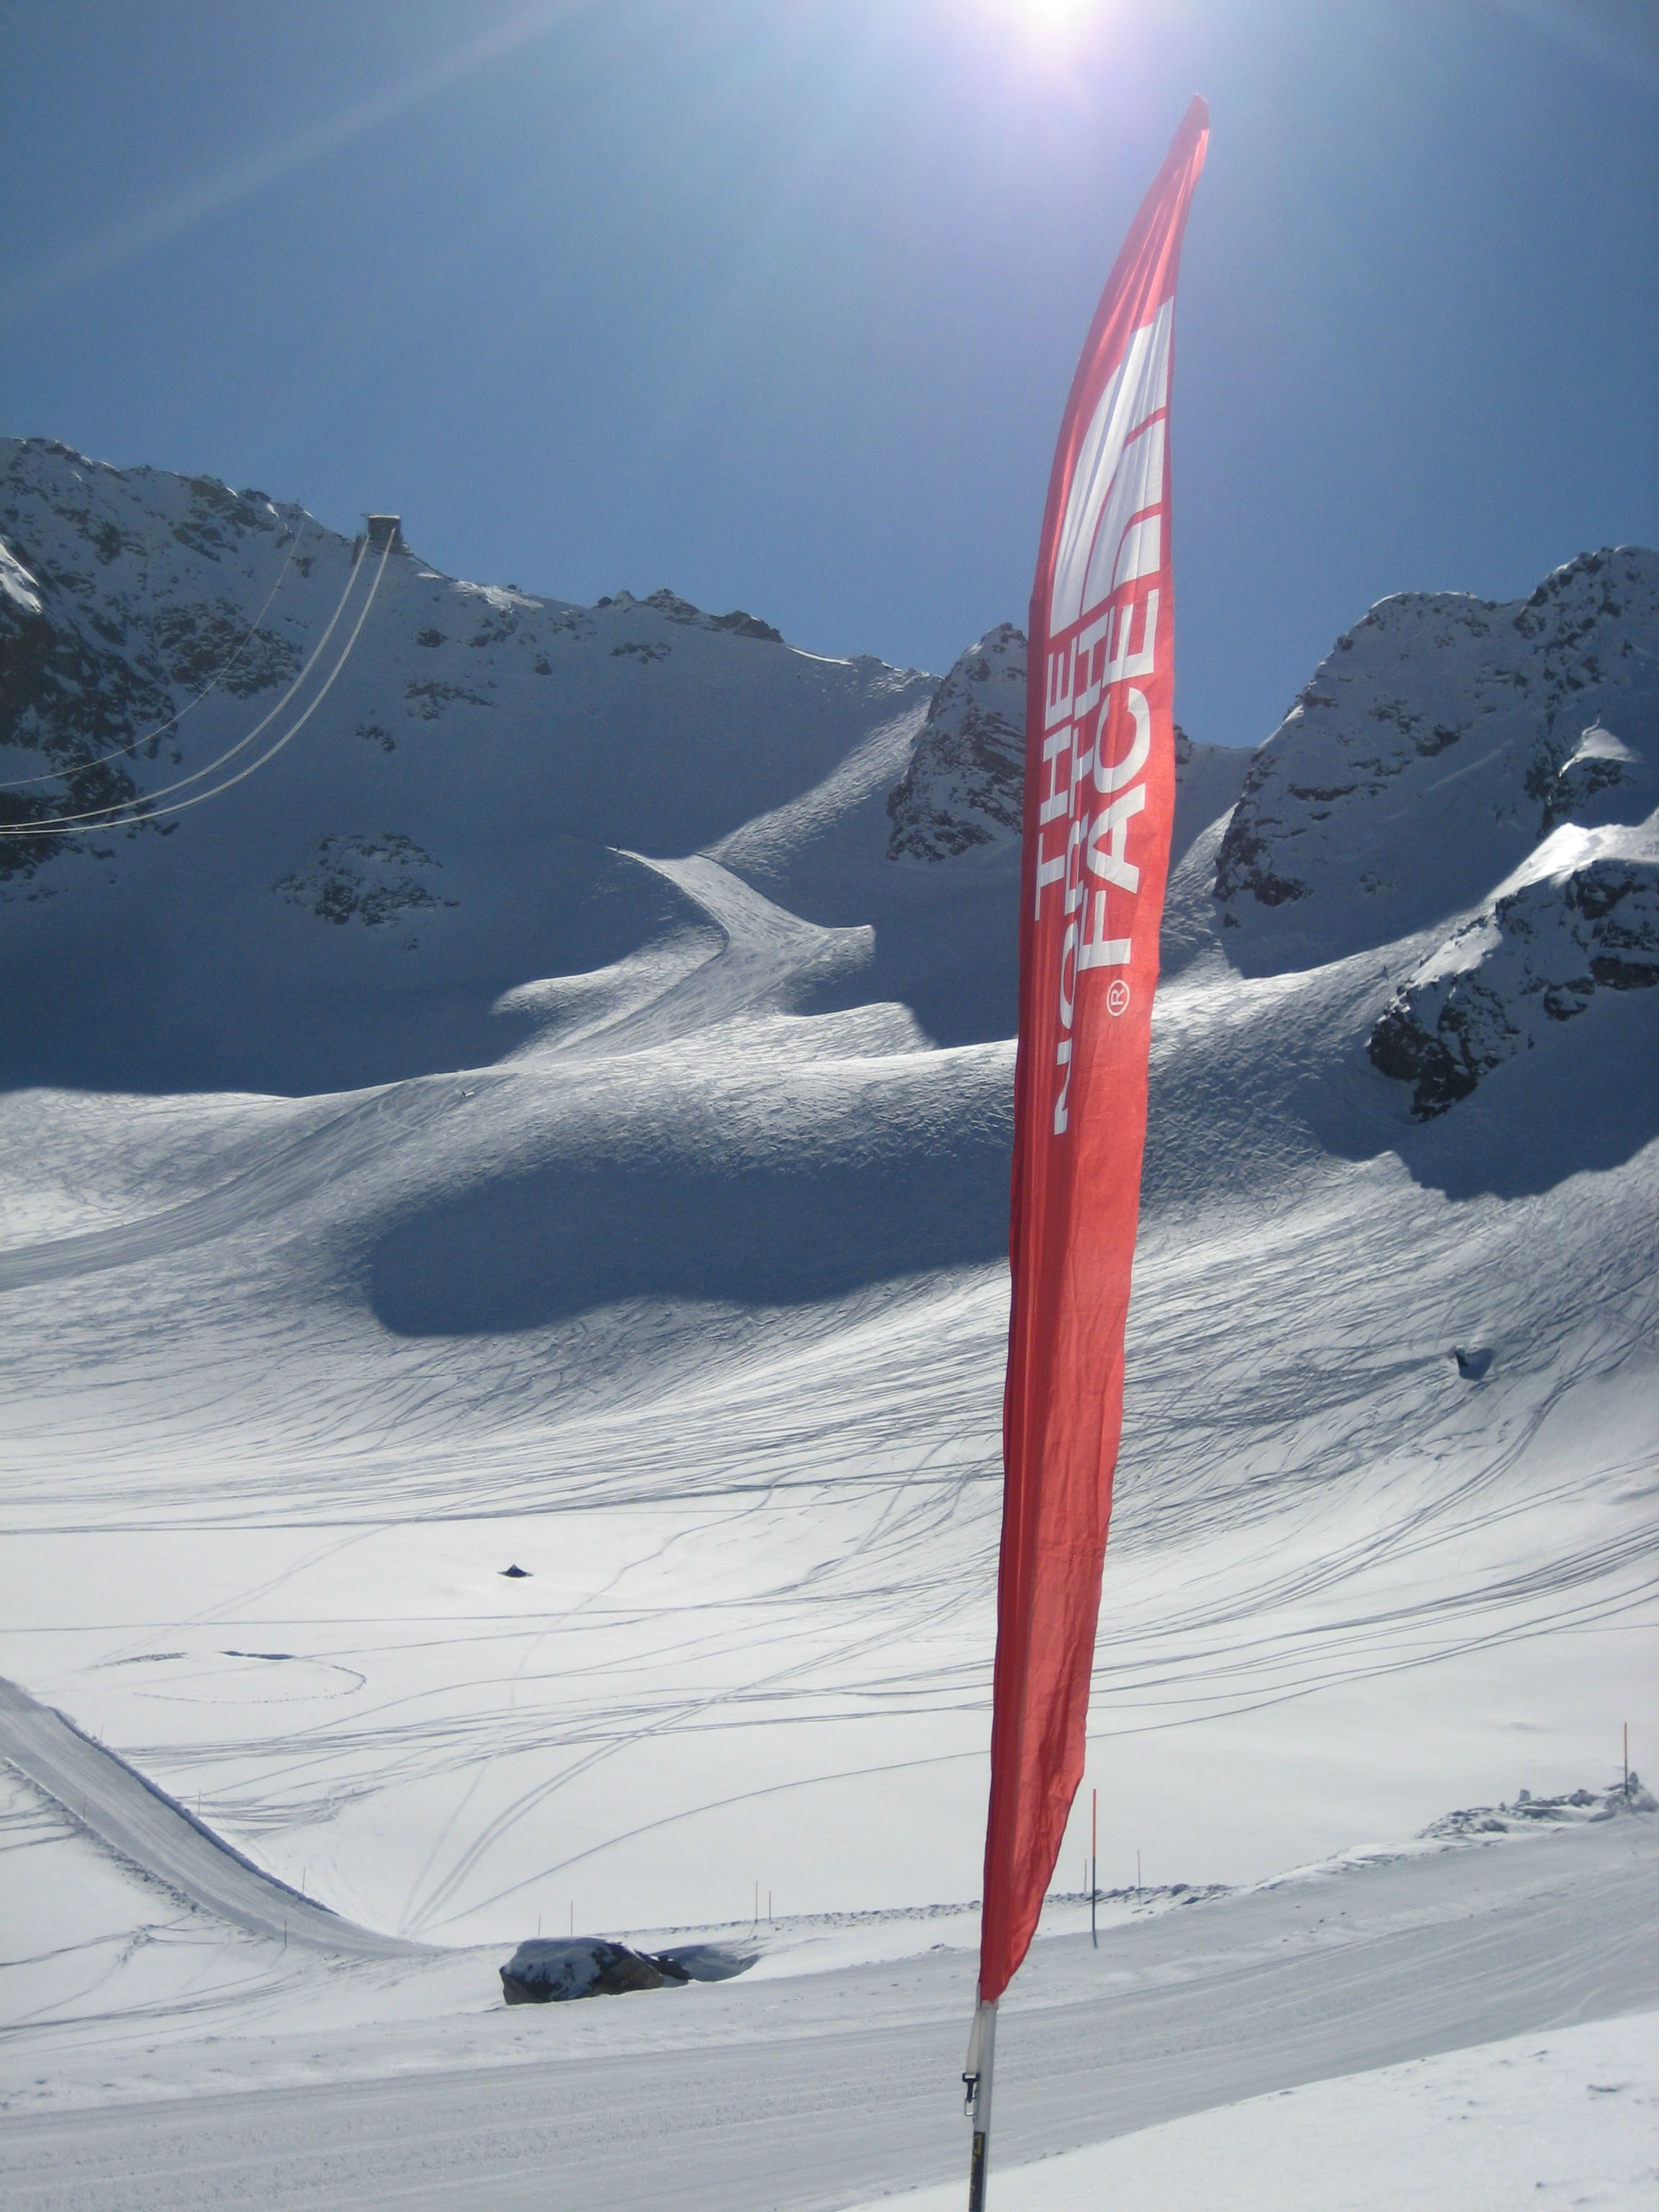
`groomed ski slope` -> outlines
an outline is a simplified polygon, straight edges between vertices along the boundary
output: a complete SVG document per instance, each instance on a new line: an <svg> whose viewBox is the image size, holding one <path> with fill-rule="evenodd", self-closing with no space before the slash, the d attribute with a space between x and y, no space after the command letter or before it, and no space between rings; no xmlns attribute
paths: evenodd
<svg viewBox="0 0 1659 2212"><path fill-rule="evenodd" d="M1659 2179L1655 2145L1659 2016L1650 2013L1607 2023L1528 2036L1265 2096L998 2173L994 2190L999 2212L1073 2212L1079 2205L1152 2205L1219 2212L1513 2212L1513 2208L1605 2207L1607 2212L1641 2212ZM960 2182L902 2196L904 2212L959 2212Z"/></svg>
<svg viewBox="0 0 1659 2212"><path fill-rule="evenodd" d="M997 1165L1006 1143L1008 1047L923 1048L896 1008L807 1018L767 1011L763 981L801 958L805 928L704 860L677 872L708 921L594 981L512 1061L341 1098L130 1101L17 1093L0 1105L13 1187L46 1231L4 1255L18 1324L3 1348L13 1422L3 1646L12 1676L115 1746L264 1865L361 1923L423 1941L515 1940L535 1913L609 1927L733 1916L759 1879L788 1910L860 1908L976 1893L989 1662L1004 1285ZM1114 1881L1138 1846L1157 1879L1248 1879L1362 1833L1408 1833L1455 1800L1572 1786L1648 1705L1652 1285L1649 1156L1528 1194L1498 1072L1464 1113L1419 1132L1340 1051L1387 982L1368 959L1243 983L1211 956L1174 975L1158 1005L1153 1152L1131 1328L1132 1384L1092 1723ZM1546 1138L1593 1109L1596 1072L1577 1049L1524 1073ZM1492 1353L1479 1382L1459 1374L1455 1346Z"/></svg>
<svg viewBox="0 0 1659 2212"><path fill-rule="evenodd" d="M581 611L455 583L400 555L327 710L263 774L162 835L128 830L2 884L0 1673L15 1682L5 1807L4 2080L31 2203L351 2203L545 2202L550 2166L580 2179L574 2201L831 2203L954 2173L985 1792L1004 1343L1015 848L1005 761L961 766L975 684L1016 693L1014 633L969 650L946 686L869 661L821 662L662 594ZM1363 1864L1306 1884L1172 1905L1175 1883L1251 1885L1471 1803L1613 1781L1624 1722L1644 1767L1659 1732L1655 1553L1659 994L1639 984L1653 768L1653 556L1576 562L1516 611L1449 599L1389 601L1340 647L1244 779L1212 752L1190 763L1166 922L1125 1431L1091 1715L1104 1886L1149 1885L1089 1954L1060 1904L1011 2006L998 2118L1003 2163L1313 2080L1654 2005L1648 1823ZM346 577L350 548L268 501L9 446L0 506L70 683L4 765L70 779L82 708L116 722L171 712L228 636L243 637L303 526L239 695L223 685L133 769L139 787L209 760L301 662ZM750 1931L757 1896L776 1913L737 1982L526 2016L501 2010L495 1967L535 1931ZM1367 1051L1396 1001L1428 1037L1452 979L1486 997L1477 1087L1428 1121ZM1524 913L1498 896L1540 838L1588 820L1632 878L1617 945L1554 859ZM1081 1881L1086 1789L1056 1879Z"/></svg>
<svg viewBox="0 0 1659 2212"><path fill-rule="evenodd" d="M911 1914L842 1931L811 1921L726 1934L761 1954L738 1980L572 2006L507 2012L489 1989L499 1956L478 1951L381 1957L238 1937L174 1892L145 1927L146 1947L194 1958L195 1984L148 2008L103 2005L104 1987L37 2011L29 2033L3 2046L9 2203L31 2207L323 2206L381 2199L434 2208L462 2192L489 2209L538 2202L697 2207L830 2206L959 2177L964 2140L951 2095L974 1972L972 1915ZM1378 2173L1360 2154L1366 2133L1470 2083L1499 2087L1520 2033L1547 2039L1582 2075L1584 2054L1620 2060L1592 2117L1562 2132L1566 2075L1508 2113L1484 2110L1487 2181L1516 2170L1567 2181L1583 2201L1632 2207L1632 2106L1650 2120L1658 1977L1654 1816L1636 1814L1522 1837L1361 1853L1230 1896L1109 1899L1097 1950L1080 1908L1054 1908L1006 2007L998 2075L999 2200L1046 2206L1062 2177L1162 2171L1161 2203L1210 2202L1196 2181L1215 2144L1235 2146L1229 2166L1264 2140L1296 2172L1299 2112L1258 2117L1239 2101L1323 2082L1313 2108L1332 2143L1331 2202L1374 2206L1382 2175L1411 2202L1448 2197L1463 2169L1448 2146L1413 2131ZM56 1855L83 1849L73 1832L43 1833L52 1808L36 1800L33 1846ZM1166 2124L1211 2112L1194 2158ZM1366 2082L1370 2069L1412 2062L1404 2082ZM1023 2176L1022 2161L1105 2144Z"/></svg>

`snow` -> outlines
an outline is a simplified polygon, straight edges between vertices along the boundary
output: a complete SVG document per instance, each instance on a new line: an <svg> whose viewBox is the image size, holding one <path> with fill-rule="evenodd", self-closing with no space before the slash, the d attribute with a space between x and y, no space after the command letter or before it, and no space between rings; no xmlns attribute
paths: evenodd
<svg viewBox="0 0 1659 2212"><path fill-rule="evenodd" d="M1640 824L1588 829L1567 823L1554 830L1475 913L1405 977L1372 1033L1370 1054L1383 1073L1416 1082L1415 1110L1424 1117L1444 1111L1493 1068L1585 1012L1599 990L1629 991L1659 985L1659 815L1658 811Z"/></svg>
<svg viewBox="0 0 1659 2212"><path fill-rule="evenodd" d="M37 581L3 544L0 541L0 590L26 615L39 615L42 610Z"/></svg>
<svg viewBox="0 0 1659 2212"><path fill-rule="evenodd" d="M1652 2012L1549 2034L1517 2038L1255 2099L1030 2165L993 2172L997 2212L1070 2212L1081 2204L1127 2203L1222 2212L1512 2212L1515 2206L1608 2208L1610 2212L1644 2212L1659 2176L1655 2157L1659 2014ZM960 2184L869 2200L912 2212L957 2212Z"/></svg>
<svg viewBox="0 0 1659 2212"><path fill-rule="evenodd" d="M811 1923L635 1933L636 1948L771 1949L751 1972L591 2003L502 2008L499 1946L374 1958L240 1936L151 1885L140 1903L34 1875L59 1912L35 1957L4 1969L0 1997L28 2032L0 2045L0 2097L8 2117L9 2203L189 2206L350 2202L368 2191L434 2206L465 2186L487 2204L515 2204L556 2177L568 2202L749 2207L854 2203L886 2191L960 2180L967 2148L957 2085L975 1966L971 1935L947 1914L889 1916L866 1960L834 1955L845 1931ZM1016 2187L1022 2162L1102 2142L1133 2155L1142 2130L1207 2112L1224 2132L1247 2100L1411 2063L1431 2083L1438 2055L1652 2013L1659 2000L1654 1932L1656 1826L1650 1816L1352 1854L1274 1882L1201 1901L1113 1899L1094 1948L1079 1902L1054 1911L1006 2003L999 2050L997 2169ZM73 1835L45 1843L38 1811L31 1850L76 1850ZM1598 2058L1593 2080L1629 2081ZM0 1881L21 1854L0 1851Z"/></svg>
<svg viewBox="0 0 1659 2212"><path fill-rule="evenodd" d="M8 1410L0 1506L5 1891L0 2070L29 2203L219 2202L453 2201L482 2173L507 2203L556 2156L596 2202L839 2203L956 2175L982 1831L997 1514L1018 840L968 722L1020 690L1018 633L988 633L945 684L866 659L829 662L662 592L583 610L452 581L399 555L325 708L266 771L178 824L0 849L0 1367ZM1624 1723L1651 1768L1659 993L1613 981L1605 872L1650 866L1654 556L1628 550L1572 562L1523 605L1392 600L1335 649L1295 716L1254 757L1183 750L1118 1492L1096 1664L1088 1778L1102 1793L1102 1950L1083 1934L1086 1790L1000 2051L1000 2158L1073 2149L1260 2095L1653 2007L1650 1817L1405 1842L1449 1813L1607 1789ZM52 808L94 774L151 789L234 743L301 665L345 586L351 548L298 513L201 481L103 469L33 441L0 448L0 533L40 584L40 684L0 763ZM506 2013L498 1972L520 1943L574 1936L737 1948L756 1962L731 1980ZM1518 1042L1429 1120L1368 1049L1389 1008L1474 980ZM174 716L251 627L266 641L159 740L100 769L95 756ZM1595 987L1571 1019L1532 1016L1546 989L1587 975Z"/></svg>

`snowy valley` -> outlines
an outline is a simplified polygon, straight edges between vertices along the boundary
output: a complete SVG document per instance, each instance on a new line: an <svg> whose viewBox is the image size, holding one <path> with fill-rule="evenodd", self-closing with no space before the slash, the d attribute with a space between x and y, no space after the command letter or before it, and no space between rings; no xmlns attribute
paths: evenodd
<svg viewBox="0 0 1659 2212"><path fill-rule="evenodd" d="M0 1347L4 1922L0 2094L23 2143L20 2203L191 2203L160 2116L136 2167L116 2113L222 2098L227 2160L251 2175L277 2098L345 2158L358 2125L415 2141L425 2100L477 2135L512 2203L523 2068L595 2203L654 2201L678 2086L792 2115L823 2145L856 2104L859 2158L797 2168L762 2125L730 2181L704 2141L674 2202L843 2205L954 2172L985 1804L1004 1363L1024 644L1002 623L938 676L799 653L755 614L705 614L665 590L581 607L460 581L253 493L8 440L0 444ZM1654 1765L1659 1431L1659 554L1583 553L1513 605L1407 592L1364 613L1253 754L1182 738L1121 1463L1091 1713L1109 1941L1085 1936L1086 1790L1007 2038L1009 2142L1067 2151L1267 2092L1653 2010L1654 1818L1613 1805L1621 1724ZM750 1948L744 1973L598 2004L504 2011L496 1969L542 1929ZM1589 1788L1606 1818L1417 1837L1455 1807L1504 1803ZM1113 1995L1131 2005L1144 2073L1111 2106L1076 2051L1115 2035ZM434 2136L403 2172L413 2202L454 2201ZM268 2201L350 2201L325 2160ZM69 838L52 822L118 802L123 818Z"/></svg>

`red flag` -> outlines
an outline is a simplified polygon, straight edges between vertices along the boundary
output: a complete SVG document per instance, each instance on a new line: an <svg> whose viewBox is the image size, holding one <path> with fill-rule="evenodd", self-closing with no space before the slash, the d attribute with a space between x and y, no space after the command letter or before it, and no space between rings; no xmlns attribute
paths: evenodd
<svg viewBox="0 0 1659 2212"><path fill-rule="evenodd" d="M1028 1950L1084 1766L1086 1715L1114 1472L1122 1420L1123 1349L1146 1127L1149 1036L1174 800L1173 646L1168 422L1173 313L1182 235L1208 141L1208 110L1195 98L1118 257L1084 348L1059 435L1030 618L1019 1022L1011 1229L1012 1300L1004 1422L1005 1489L979 1996L983 2005L998 1999Z"/></svg>

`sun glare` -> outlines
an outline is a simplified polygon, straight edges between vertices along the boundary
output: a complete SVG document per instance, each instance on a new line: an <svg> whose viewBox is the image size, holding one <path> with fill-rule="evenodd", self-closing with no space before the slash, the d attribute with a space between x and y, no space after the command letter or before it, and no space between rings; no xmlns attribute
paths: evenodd
<svg viewBox="0 0 1659 2212"><path fill-rule="evenodd" d="M986 0L993 13L1025 22L1036 27L1061 28L1070 27L1100 9L1103 0Z"/></svg>

